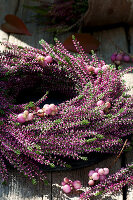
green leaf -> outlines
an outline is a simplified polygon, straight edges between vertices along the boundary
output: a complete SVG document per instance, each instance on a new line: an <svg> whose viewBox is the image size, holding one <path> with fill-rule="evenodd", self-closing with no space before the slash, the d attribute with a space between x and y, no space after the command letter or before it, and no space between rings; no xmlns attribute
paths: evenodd
<svg viewBox="0 0 133 200"><path fill-rule="evenodd" d="M72 40L75 40L75 36L73 34L72 36Z"/></svg>
<svg viewBox="0 0 133 200"><path fill-rule="evenodd" d="M7 106L11 109L12 107L13 109L13 105L12 105Z"/></svg>
<svg viewBox="0 0 133 200"><path fill-rule="evenodd" d="M69 64L70 62L70 58L66 56L65 59Z"/></svg>
<svg viewBox="0 0 133 200"><path fill-rule="evenodd" d="M61 121L61 119L58 119L54 121L55 124L59 124Z"/></svg>
<svg viewBox="0 0 133 200"><path fill-rule="evenodd" d="M35 147L35 148L39 150L41 150L41 146L40 146L37 144L33 146Z"/></svg>
<svg viewBox="0 0 133 200"><path fill-rule="evenodd" d="M87 161L89 159L86 157L80 157L82 160Z"/></svg>
<svg viewBox="0 0 133 200"><path fill-rule="evenodd" d="M44 180L44 184L47 185L48 185L48 180Z"/></svg>
<svg viewBox="0 0 133 200"><path fill-rule="evenodd" d="M104 116L107 118L111 118L112 116L112 114L108 114Z"/></svg>
<svg viewBox="0 0 133 200"><path fill-rule="evenodd" d="M67 164L65 165L67 169L68 167L69 169L72 168L71 165Z"/></svg>
<svg viewBox="0 0 133 200"><path fill-rule="evenodd" d="M20 150L14 150L14 152L18 155L20 155L21 151L20 153Z"/></svg>
<svg viewBox="0 0 133 200"><path fill-rule="evenodd" d="M93 138L85 140L87 143L96 141L98 139L96 138Z"/></svg>
<svg viewBox="0 0 133 200"><path fill-rule="evenodd" d="M31 146L27 146L27 148L29 151L33 151L33 148Z"/></svg>
<svg viewBox="0 0 133 200"><path fill-rule="evenodd" d="M24 47L20 46L17 47L20 49L24 49Z"/></svg>
<svg viewBox="0 0 133 200"><path fill-rule="evenodd" d="M35 185L37 184L37 182L35 178L32 179L32 184Z"/></svg>
<svg viewBox="0 0 133 200"><path fill-rule="evenodd" d="M103 139L105 137L103 135L99 134L97 134L96 137L100 139Z"/></svg>
<svg viewBox="0 0 133 200"><path fill-rule="evenodd" d="M2 121L0 121L0 126L4 124L4 122Z"/></svg>
<svg viewBox="0 0 133 200"><path fill-rule="evenodd" d="M120 115L124 110L124 108L121 108L118 112Z"/></svg>
<svg viewBox="0 0 133 200"><path fill-rule="evenodd" d="M4 110L0 109L0 114L5 114Z"/></svg>
<svg viewBox="0 0 133 200"><path fill-rule="evenodd" d="M55 37L54 36L54 41L57 42L59 40Z"/></svg>
<svg viewBox="0 0 133 200"><path fill-rule="evenodd" d="M35 103L31 101L31 102L28 103L25 107L25 109L31 108L35 107Z"/></svg>
<svg viewBox="0 0 133 200"><path fill-rule="evenodd" d="M88 125L90 122L87 120L83 120L79 123L81 123L81 125Z"/></svg>
<svg viewBox="0 0 133 200"><path fill-rule="evenodd" d="M95 195L96 196L100 195L104 192L102 191L98 191L100 192L96 192Z"/></svg>
<svg viewBox="0 0 133 200"><path fill-rule="evenodd" d="M84 95L79 95L78 97L78 101L79 100L83 99Z"/></svg>
<svg viewBox="0 0 133 200"><path fill-rule="evenodd" d="M15 122L14 124L15 126L19 126L21 124L19 122Z"/></svg>
<svg viewBox="0 0 133 200"><path fill-rule="evenodd" d="M97 151L101 151L101 147L98 147L94 149Z"/></svg>
<svg viewBox="0 0 133 200"><path fill-rule="evenodd" d="M49 164L51 168L54 168L56 166L52 163Z"/></svg>
<svg viewBox="0 0 133 200"><path fill-rule="evenodd" d="M95 54L94 50L91 50L91 54L94 55L95 55Z"/></svg>

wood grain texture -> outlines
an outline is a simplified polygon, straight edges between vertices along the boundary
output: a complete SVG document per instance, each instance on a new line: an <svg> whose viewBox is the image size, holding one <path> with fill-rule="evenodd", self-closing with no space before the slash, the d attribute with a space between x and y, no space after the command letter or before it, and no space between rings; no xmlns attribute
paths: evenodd
<svg viewBox="0 0 133 200"><path fill-rule="evenodd" d="M97 167L106 167L110 166L110 164L114 159L114 157L101 162L89 167L82 168L77 170L64 171L56 172L51 172L47 173L49 183L48 187L40 183L34 186L31 182L17 172L16 170L10 169L9 178L9 184L5 186L0 183L0 200L77 200L79 195L76 196L73 194L69 196L63 193L60 186L63 179L66 176L72 180L81 180L84 192L87 188L88 176L88 171ZM12 5L9 4L10 0L0 0L1 5L0 10L2 13L0 20L0 23L4 19L5 13L10 14L16 13L18 17L20 17L25 23L27 27L32 34L32 36L19 35L15 34L9 35L5 33L0 30L0 41L4 40L9 42L23 46L32 46L37 48L41 48L38 42L41 39L43 39L50 43L54 43L53 40L53 33L46 33L44 27L38 25L37 23L33 22L28 23L27 21L33 16L33 12L24 8L23 6L25 3L30 5L32 0L19 0L19 8L18 6L18 1L14 0ZM119 48L123 49L127 52L128 46L126 36L123 28L117 28L115 29L107 30L96 32L93 34L101 43L98 51L97 52L98 56L102 57L107 63L110 63L110 57L112 53L116 50L116 46L113 44L118 44ZM122 200L123 198L122 192L116 196L104 196L100 199L109 200ZM121 168L121 159L119 159L117 163L111 168L110 173L114 173ZM55 36L62 42L72 33L65 33L65 34ZM133 52L133 27L130 30L130 35L132 35L130 40L131 46L131 52ZM130 189L128 193L127 200L132 200L133 194L133 189ZM132 84L133 77L131 73L130 78L126 76L126 81L128 82L128 86ZM131 158L132 159L133 154L129 153L131 154L127 154L127 164Z"/></svg>
<svg viewBox="0 0 133 200"><path fill-rule="evenodd" d="M17 34L11 34L9 37L9 42L13 42L14 44L18 44L22 46L31 46L37 48L41 48L40 44L39 43L40 40L43 39L49 43L53 44L53 34L51 33L45 32L45 26L40 26L37 22L33 17L36 14L31 10L29 9L24 7L24 5L30 5L34 6L39 5L39 1L35 2L31 0L20 0L19 2L19 6L17 11L16 14L19 18L21 18L27 27L29 31L32 35L32 36L21 35Z"/></svg>
<svg viewBox="0 0 133 200"><path fill-rule="evenodd" d="M121 28L117 28L106 30L94 32L93 35L100 41L100 45L98 51L97 50L97 55L103 59L106 63L110 64L111 62L110 56L115 52L118 50L121 50L128 51L128 45L124 28L120 27Z"/></svg>
<svg viewBox="0 0 133 200"><path fill-rule="evenodd" d="M126 164L131 164L133 161L133 148L132 151L131 151L127 153L126 154ZM133 186L131 187L129 187L127 193L127 199L125 200L132 200L133 198ZM132 137L132 142L133 140L133 135ZM133 94L133 93L132 92L132 94Z"/></svg>
<svg viewBox="0 0 133 200"><path fill-rule="evenodd" d="M10 169L9 170L9 180L7 185L4 185L0 184L0 200L42 200L44 196L44 199L49 200L51 195L50 193L51 189L50 180L51 180L51 176L49 173L48 176L49 185L47 186L42 183L39 182L35 185L33 185L31 181L26 178L22 175L16 170L12 168Z"/></svg>
<svg viewBox="0 0 133 200"><path fill-rule="evenodd" d="M11 4L11 1L9 0L0 0L0 27L3 22L4 24L4 19L7 14L15 14L17 8L18 2L18 0L13 0Z"/></svg>

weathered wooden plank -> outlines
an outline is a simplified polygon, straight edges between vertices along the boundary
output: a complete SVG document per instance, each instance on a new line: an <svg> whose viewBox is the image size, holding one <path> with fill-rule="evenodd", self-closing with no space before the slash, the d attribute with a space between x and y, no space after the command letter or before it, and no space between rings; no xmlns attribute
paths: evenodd
<svg viewBox="0 0 133 200"><path fill-rule="evenodd" d="M5 24L5 20L4 19L7 14L14 14L16 10L18 2L17 0L12 1L12 5L10 2L10 0L0 0L0 27L4 22ZM6 33L0 29L0 42L3 41L8 41L9 34ZM6 48L4 46L0 46L0 50L2 51Z"/></svg>
<svg viewBox="0 0 133 200"><path fill-rule="evenodd" d="M3 22L4 24L4 19L7 14L15 14L18 4L18 0L13 0L11 4L11 1L9 0L0 0L0 26Z"/></svg>
<svg viewBox="0 0 133 200"><path fill-rule="evenodd" d="M127 52L128 50L128 46L125 33L124 28L120 27L121 28L110 29L108 30L98 31L92 34L100 41L100 45L99 48L97 52L97 55L101 57L105 62L110 64L111 62L110 57L112 54L118 50L123 50Z"/></svg>
<svg viewBox="0 0 133 200"><path fill-rule="evenodd" d="M33 185L31 181L26 178L18 172L15 170L11 169L9 175L9 181L7 185L4 185L0 184L0 200L40 200L44 199L49 200L51 195L50 192L49 188L50 186L51 175L49 173L48 176L49 185L47 186L40 182L35 185Z"/></svg>
<svg viewBox="0 0 133 200"><path fill-rule="evenodd" d="M35 13L31 10L24 7L24 5L33 5L31 6L38 5L39 3L38 1L34 2L30 0L20 0L19 8L16 14L17 16L21 18L27 27L29 31L32 35L32 36L23 35L15 34L11 34L9 38L9 42L16 44L18 44L22 46L30 46L38 48L42 48L41 47L39 43L40 40L43 39L49 43L53 44L53 34L51 33L45 32L45 25L43 26L38 25L35 21L31 21L31 19Z"/></svg>
<svg viewBox="0 0 133 200"><path fill-rule="evenodd" d="M126 164L131 164L133 161L133 148L130 152L126 153ZM133 186L131 187L129 187L127 193L127 200L132 200L133 198ZM132 137L132 142L133 140L133 135ZM132 93L133 95L133 92Z"/></svg>
<svg viewBox="0 0 133 200"><path fill-rule="evenodd" d="M7 42L8 40L8 34L7 34L1 30L0 31L0 42ZM5 46L4 46L0 44L0 51L4 51L5 50Z"/></svg>
<svg viewBox="0 0 133 200"><path fill-rule="evenodd" d="M51 173L47 173L48 181L49 183L47 187L43 184L39 183L35 186L29 181L24 177L19 174L20 173L15 170L11 170L9 176L10 177L9 182L10 183L6 186L0 184L0 200L44 200L42 199L50 200L51 198ZM21 0L16 2L18 3L19 2L19 6L17 11L16 8L18 5L14 6L14 13L11 14L17 14L25 23L32 35L31 37L29 36L14 34L9 35L9 39L7 38L8 41L14 44L24 46L31 46L39 48L41 47L38 42L41 38L47 41L52 43L53 39L53 36L42 31L41 27L40 27L35 23L26 24L26 20L33 14L30 10L28 10L23 7L24 3L31 3L31 1L25 1ZM2 37L2 41L4 39L3 35Z"/></svg>

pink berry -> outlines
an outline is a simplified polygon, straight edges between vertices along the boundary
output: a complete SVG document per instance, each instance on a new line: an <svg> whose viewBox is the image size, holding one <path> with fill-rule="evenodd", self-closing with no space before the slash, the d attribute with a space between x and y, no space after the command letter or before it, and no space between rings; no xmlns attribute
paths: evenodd
<svg viewBox="0 0 133 200"><path fill-rule="evenodd" d="M89 180L88 184L91 186L94 185L94 180Z"/></svg>
<svg viewBox="0 0 133 200"><path fill-rule="evenodd" d="M98 172L99 168L95 168L95 172Z"/></svg>
<svg viewBox="0 0 133 200"><path fill-rule="evenodd" d="M45 109L49 107L49 104L45 104L42 109L43 109L44 113L45 111Z"/></svg>
<svg viewBox="0 0 133 200"><path fill-rule="evenodd" d="M50 115L52 111L50 107L46 107L48 108L45 108L45 113L46 115Z"/></svg>
<svg viewBox="0 0 133 200"><path fill-rule="evenodd" d="M41 117L45 116L44 115L44 113L43 109L40 109L37 111L37 115Z"/></svg>
<svg viewBox="0 0 133 200"><path fill-rule="evenodd" d="M61 184L63 186L67 184L63 181Z"/></svg>
<svg viewBox="0 0 133 200"><path fill-rule="evenodd" d="M64 181L65 183L69 183L69 179L66 177L65 176Z"/></svg>
<svg viewBox="0 0 133 200"><path fill-rule="evenodd" d="M73 182L73 187L76 189L80 189L81 187L81 182L78 180L77 180Z"/></svg>
<svg viewBox="0 0 133 200"><path fill-rule="evenodd" d="M92 179L95 180L99 180L99 174L96 172L92 174Z"/></svg>
<svg viewBox="0 0 133 200"><path fill-rule="evenodd" d="M26 121L30 121L33 120L34 116L33 113L29 113L26 119Z"/></svg>
<svg viewBox="0 0 133 200"><path fill-rule="evenodd" d="M99 176L100 175L103 175L104 173L104 171L101 167L98 171Z"/></svg>
<svg viewBox="0 0 133 200"><path fill-rule="evenodd" d="M23 115L26 119L29 113L28 110L26 110L23 112Z"/></svg>
<svg viewBox="0 0 133 200"><path fill-rule="evenodd" d="M49 106L53 112L54 110L55 112L56 106L54 104L50 104Z"/></svg>
<svg viewBox="0 0 133 200"><path fill-rule="evenodd" d="M24 116L23 117L23 113L20 113L17 117L17 121L20 123L24 123L26 120Z"/></svg>
<svg viewBox="0 0 133 200"><path fill-rule="evenodd" d="M100 100L97 102L97 106L101 106L104 105L104 101L103 100Z"/></svg>
<svg viewBox="0 0 133 200"><path fill-rule="evenodd" d="M99 68L95 68L94 72L96 73L94 74L98 74L98 72L102 69L98 67Z"/></svg>
<svg viewBox="0 0 133 200"><path fill-rule="evenodd" d="M123 55L121 54L117 54L116 57L116 59L114 60L118 61L122 61L123 57Z"/></svg>
<svg viewBox="0 0 133 200"><path fill-rule="evenodd" d="M88 66L87 69L87 71L92 72L94 72L94 67L92 66Z"/></svg>
<svg viewBox="0 0 133 200"><path fill-rule="evenodd" d="M57 113L54 111L52 111L51 114L53 116Z"/></svg>
<svg viewBox="0 0 133 200"><path fill-rule="evenodd" d="M48 56L45 57L46 64L47 63L52 63L53 61L52 57L48 55Z"/></svg>
<svg viewBox="0 0 133 200"><path fill-rule="evenodd" d="M94 170L90 170L88 174L89 177L91 177L94 172L95 174L95 171Z"/></svg>
<svg viewBox="0 0 133 200"><path fill-rule="evenodd" d="M41 107L36 107L36 113L40 108Z"/></svg>
<svg viewBox="0 0 133 200"><path fill-rule="evenodd" d="M105 175L109 174L109 169L107 168L103 168L104 172L104 176Z"/></svg>
<svg viewBox="0 0 133 200"><path fill-rule="evenodd" d="M104 111L100 110L99 111L102 117L104 115Z"/></svg>
<svg viewBox="0 0 133 200"><path fill-rule="evenodd" d="M119 61L114 61L115 64L120 65L122 63Z"/></svg>
<svg viewBox="0 0 133 200"><path fill-rule="evenodd" d="M107 65L103 65L102 68L103 71L105 71L111 66Z"/></svg>
<svg viewBox="0 0 133 200"><path fill-rule="evenodd" d="M105 62L102 60L100 60L100 62L101 66L105 65Z"/></svg>
<svg viewBox="0 0 133 200"><path fill-rule="evenodd" d="M40 55L36 57L36 60L40 62L38 63L43 66L44 68L47 64L44 57Z"/></svg>
<svg viewBox="0 0 133 200"><path fill-rule="evenodd" d="M116 55L112 54L111 59L111 60L113 63L116 59Z"/></svg>
<svg viewBox="0 0 133 200"><path fill-rule="evenodd" d="M125 62L129 62L130 60L130 56L126 55L123 56L123 61Z"/></svg>
<svg viewBox="0 0 133 200"><path fill-rule="evenodd" d="M106 108L110 108L111 106L110 102L106 102L105 104Z"/></svg>
<svg viewBox="0 0 133 200"><path fill-rule="evenodd" d="M70 193L71 192L71 188L70 185L67 184L62 187L62 188L65 193Z"/></svg>
<svg viewBox="0 0 133 200"><path fill-rule="evenodd" d="M99 179L100 181L104 181L106 178L106 176L104 175L100 175Z"/></svg>

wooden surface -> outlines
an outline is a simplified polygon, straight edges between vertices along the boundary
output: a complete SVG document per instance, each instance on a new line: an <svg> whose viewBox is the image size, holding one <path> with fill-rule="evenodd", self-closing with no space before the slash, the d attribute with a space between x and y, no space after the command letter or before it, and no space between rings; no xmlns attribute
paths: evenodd
<svg viewBox="0 0 133 200"><path fill-rule="evenodd" d="M0 200L73 200L77 200L79 196L68 196L63 193L60 187L62 179L66 176L73 180L81 180L84 190L86 190L88 179L88 171L97 167L108 167L114 158L114 157L111 158L92 166L76 170L55 172L51 172L47 173L48 180L49 182L48 186L43 185L39 183L35 186L24 177L15 170L11 168L9 169L10 173L9 185L4 186L0 183ZM13 34L7 34L0 29L0 41L6 41L23 46L31 46L39 48L41 47L38 42L41 39L43 39L50 43L54 43L52 38L54 37L53 33L45 33L45 26L40 26L33 22L28 23L28 20L33 16L33 12L24 8L23 5L26 4L32 5L30 0L13 0L11 5L11 0L0 0L0 26L4 21L4 16L7 14L15 14L21 18L25 23L29 30L32 34L32 36L28 36ZM128 34L123 27L119 27L114 29L98 31L92 34L101 42L97 55L104 59L108 63L110 63L110 57L113 52L117 50L115 44L121 49L128 51L130 50L133 54L133 28L129 27ZM116 196L106 196L100 198L102 199L107 200L126 200L123 197L123 192L121 192ZM127 85L133 85L133 74L130 73L124 77L126 81ZM116 164L111 170L111 174L115 172L121 168L121 157ZM129 152L126 156L125 162L128 163L133 161L133 152ZM133 200L133 189L129 188L127 194L127 200ZM67 34L58 35L58 37L62 42L70 33L65 33ZM0 48L3 50L3 47ZM133 90L131 93L133 94ZM33 3L36 4L36 2ZM124 193L125 196L125 190Z"/></svg>

